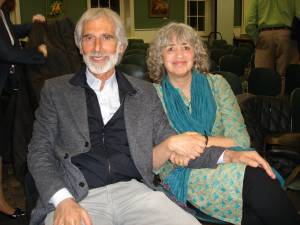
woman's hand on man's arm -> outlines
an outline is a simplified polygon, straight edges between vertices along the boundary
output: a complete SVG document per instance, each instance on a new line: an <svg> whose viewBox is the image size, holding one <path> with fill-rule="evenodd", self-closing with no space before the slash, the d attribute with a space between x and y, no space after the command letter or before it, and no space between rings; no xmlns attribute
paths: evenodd
<svg viewBox="0 0 300 225"><path fill-rule="evenodd" d="M224 153L224 163L243 163L247 165L247 166L256 167L260 167L265 170L268 175L273 179L277 178L276 177L271 167L268 162L264 159L255 151L241 151L225 150Z"/></svg>

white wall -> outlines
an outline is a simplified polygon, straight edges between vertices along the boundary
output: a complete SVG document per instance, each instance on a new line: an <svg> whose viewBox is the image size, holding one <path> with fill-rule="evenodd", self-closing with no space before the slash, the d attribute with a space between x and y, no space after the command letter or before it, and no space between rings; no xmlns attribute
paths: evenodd
<svg viewBox="0 0 300 225"><path fill-rule="evenodd" d="M231 44L233 39L233 35L234 9L234 0L218 0L217 5L217 31L221 33L223 38L224 39L229 43Z"/></svg>

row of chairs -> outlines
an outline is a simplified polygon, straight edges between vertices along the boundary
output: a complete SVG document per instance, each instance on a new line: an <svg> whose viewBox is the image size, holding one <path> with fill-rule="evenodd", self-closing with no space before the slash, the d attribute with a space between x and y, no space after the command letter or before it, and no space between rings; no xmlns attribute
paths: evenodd
<svg viewBox="0 0 300 225"><path fill-rule="evenodd" d="M212 40L214 41L210 41L210 36L209 34L208 49L211 63L210 64L210 71L224 71L231 72L246 80L249 74L249 72L254 66L254 45L251 43L240 43L234 47L226 42L227 41L222 39L222 35L218 32L212 34L216 38Z"/></svg>
<svg viewBox="0 0 300 225"><path fill-rule="evenodd" d="M281 90L281 78L279 74L275 71L270 69L264 68L253 68L249 74L248 81L244 81L235 73L228 71L212 71L212 73L219 74L223 75L224 77L230 85L233 91L236 95L241 94L244 92L248 92L252 94L259 95L276 96L280 94ZM119 69L124 72L131 75L145 80L149 80L148 72L146 62L146 56L137 54L124 56L122 62L118 66ZM300 65L296 64L292 64L288 66L285 82L285 94L290 95L295 88L300 87Z"/></svg>
<svg viewBox="0 0 300 225"><path fill-rule="evenodd" d="M233 49L231 54L222 56L219 60L219 65L212 61L210 68L210 71L214 73L218 73L224 76L230 84L235 94L240 94L245 91L257 95L264 95L275 96L280 94L281 86L281 78L278 73L272 70L264 68L258 68L250 67L247 77L247 81L242 80L246 78L237 79L235 75L241 78L245 71L246 65L241 56L242 55L249 59L250 53L254 50L253 46L247 43L242 43L241 45ZM129 39L129 44L120 65L118 67L124 72L145 80L149 80L147 65L146 66L147 48L148 44L141 39ZM294 64L287 66L285 86L285 92L287 95L291 94L292 90L300 86L300 65ZM209 51L220 50L224 50L228 46L225 40L214 40L212 46L213 48ZM135 46L144 46L140 48ZM216 48L217 45L219 49Z"/></svg>
<svg viewBox="0 0 300 225"><path fill-rule="evenodd" d="M273 166L279 170L286 180L285 188L300 191L300 121L300 88L296 88L292 92L289 98L281 98L272 96L252 95L240 102L241 111L242 111L247 128L251 138L252 147L259 149L261 153Z"/></svg>
<svg viewBox="0 0 300 225"><path fill-rule="evenodd" d="M118 69L127 74L135 77L141 79L149 81L147 65L146 63L147 51L149 45L148 43L144 43L143 39L128 39L128 46L125 52L121 62L117 67Z"/></svg>
<svg viewBox="0 0 300 225"><path fill-rule="evenodd" d="M278 96L281 92L281 83L282 81L280 75L276 71L266 68L254 68L250 70L247 81L244 80L235 73L227 70L223 71L211 71L215 74L220 74L224 76L224 77L230 85L233 91L236 95L244 92L248 92L252 94L259 95L274 96ZM290 64L287 68L285 79L285 95L290 95L294 89L300 87L300 64Z"/></svg>
<svg viewBox="0 0 300 225"><path fill-rule="evenodd" d="M235 47L227 49L218 48L210 49L209 48L210 58L213 60L218 64L221 57L225 55L233 55L238 56L241 58L244 65L247 66L251 60L251 58L253 54L253 50L247 47L239 46L237 47Z"/></svg>

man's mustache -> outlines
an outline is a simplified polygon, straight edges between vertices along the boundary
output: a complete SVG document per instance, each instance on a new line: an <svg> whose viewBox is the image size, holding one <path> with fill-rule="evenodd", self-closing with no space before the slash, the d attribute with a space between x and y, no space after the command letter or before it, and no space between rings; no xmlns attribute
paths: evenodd
<svg viewBox="0 0 300 225"><path fill-rule="evenodd" d="M89 55L87 56L96 57L106 57L107 56L108 57L112 55L110 54L99 52L92 52L86 55Z"/></svg>

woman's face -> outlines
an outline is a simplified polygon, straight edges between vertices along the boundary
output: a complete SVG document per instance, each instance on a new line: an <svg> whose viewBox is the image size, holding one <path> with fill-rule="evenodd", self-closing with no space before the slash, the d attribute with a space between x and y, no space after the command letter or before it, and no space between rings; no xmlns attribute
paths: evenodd
<svg viewBox="0 0 300 225"><path fill-rule="evenodd" d="M191 45L189 43L185 42L178 42L176 38L174 37L169 45L164 48L163 47L162 54L163 62L164 66L167 71L170 78L177 78L187 76L191 76L191 72L194 62L194 52Z"/></svg>

